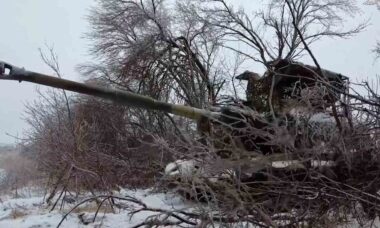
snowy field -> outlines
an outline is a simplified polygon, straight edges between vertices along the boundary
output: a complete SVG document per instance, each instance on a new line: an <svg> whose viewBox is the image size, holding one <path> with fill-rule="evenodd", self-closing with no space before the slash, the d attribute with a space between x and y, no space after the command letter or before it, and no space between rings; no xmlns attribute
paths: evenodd
<svg viewBox="0 0 380 228"><path fill-rule="evenodd" d="M106 205L102 207L96 217L95 221L93 222L98 206L94 201L85 203L78 207L63 220L64 216L77 204L87 199L92 198L91 195L78 197L73 203L74 198L68 197L65 204L61 205L61 200L52 211L52 205L47 205L43 190L29 187L17 190L17 198L14 191L10 194L0 193L0 228L6 228L10 227L19 228L48 228L57 227L62 220L61 228L98 228L102 227L106 228L133 227L141 223L151 216L157 215L158 212L142 211L131 216L131 212L142 208L141 205L124 201L116 201L120 206L112 209ZM173 194L156 193L151 190L133 190L123 189L114 193L113 196L120 197L131 197L143 203L149 208L167 210L173 210L192 211L196 206L192 203L184 200L177 195ZM358 223L347 224L343 226L337 226L340 228L346 227L350 228L367 227L380 227L380 223L378 219L374 224L367 224L361 227ZM6 176L4 170L0 169L0 183L5 180ZM231 226L232 227L247 227L241 225ZM56 201L52 200L53 204ZM335 226L328 226L332 228Z"/></svg>
<svg viewBox="0 0 380 228"><path fill-rule="evenodd" d="M25 190L21 193L22 197L18 198L13 198L9 196L4 196L0 197L1 201L0 208L0 227L31 228L45 228L56 227L65 215L75 204L68 205L60 210L58 209L50 212L51 207L49 207L45 204L42 194L37 194L33 191ZM99 212L95 222L91 223L97 209L95 203L91 204L86 204L77 209L64 220L61 227L68 228L84 227L89 228L110 227L114 228L123 227L132 227L142 222L148 217L155 214L152 212L141 212L136 214L131 217L129 213L133 208L120 210L116 209L115 213L105 212ZM122 196L131 196L140 200L149 206L154 208L167 209L186 209L185 203L178 197L168 194L151 193L150 191L146 190L128 191L130 190L123 190L117 195ZM87 222L91 222L87 225L83 224Z"/></svg>
<svg viewBox="0 0 380 228"><path fill-rule="evenodd" d="M60 209L51 210L51 206L46 205L42 192L26 188L18 192L21 197L16 198L6 195L0 196L0 228L6 227L19 228L49 228L56 227L60 223L64 216L76 204L67 205ZM93 220L97 207L95 203L85 203L64 219L60 227L65 228L126 228L135 226L156 213L152 212L141 212L131 216L130 211L137 209L140 207L129 203L129 207L122 207L125 209L116 209L115 212L101 210L94 223ZM138 190L134 191L128 190L122 190L116 195L123 197L130 196L140 200L152 208L165 209L172 209L191 210L191 203L185 202L177 196L170 194L154 193L149 190ZM347 224L343 226L338 226L338 228L349 227L347 228L372 227L380 227L378 219L375 224L368 224L361 226L356 223ZM77 203L87 198L83 196ZM246 226L230 226L242 228ZM332 228L335 226L328 226Z"/></svg>

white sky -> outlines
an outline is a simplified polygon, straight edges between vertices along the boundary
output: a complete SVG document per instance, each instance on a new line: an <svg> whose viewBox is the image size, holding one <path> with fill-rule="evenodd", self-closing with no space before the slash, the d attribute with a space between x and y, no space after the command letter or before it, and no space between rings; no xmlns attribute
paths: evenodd
<svg viewBox="0 0 380 228"><path fill-rule="evenodd" d="M74 69L77 64L86 62L87 57L88 43L82 37L88 29L88 25L85 17L88 13L88 9L93 1L89 0L0 0L0 22L1 26L0 37L0 60L31 70L44 73L52 73L42 62L40 58L38 48L43 48L46 44L53 45L59 57L59 62L64 76L69 79L78 79L78 75ZM22 130L28 126L22 118L25 103L36 98L35 85L23 82L22 84L12 81L0 81L0 143L10 143L14 142L14 138L7 136L7 134L22 136Z"/></svg>
<svg viewBox="0 0 380 228"><path fill-rule="evenodd" d="M44 73L52 73L40 60L38 49L46 44L53 45L59 56L60 65L65 77L69 79L79 80L78 74L74 69L77 64L83 63L91 58L86 54L90 44L83 37L84 33L88 31L88 25L85 17L91 4L95 4L90 0L0 0L0 60L31 70ZM380 73L380 60L374 63L374 57L370 50L375 46L376 39L380 41L380 12L375 7L363 6L363 13L362 18L355 18L352 22L363 20L367 18L371 18L371 24L364 32L349 40L325 40L312 47L322 67L331 70L347 75L356 80L375 77L376 73ZM22 132L27 126L22 118L25 103L36 98L35 86L24 82L20 85L16 82L0 81L0 143L11 143L16 140L6 134L22 136ZM257 4L257 2L249 0L241 1L247 4Z"/></svg>

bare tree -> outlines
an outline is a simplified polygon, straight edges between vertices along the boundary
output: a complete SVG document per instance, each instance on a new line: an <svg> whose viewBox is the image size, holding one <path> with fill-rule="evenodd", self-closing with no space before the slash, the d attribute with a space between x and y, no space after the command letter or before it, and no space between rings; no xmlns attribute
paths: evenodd
<svg viewBox="0 0 380 228"><path fill-rule="evenodd" d="M91 52L102 59L105 64L94 68L101 76L129 90L149 95L164 101L171 100L197 107L204 107L215 102L223 84L220 74L213 66L217 64L214 55L218 52L219 46L217 38L213 35L213 31L206 27L202 22L193 19L191 9L181 8L162 0L144 1L114 1L99 1L99 6L93 9L89 18L92 25L92 31L87 36L96 43Z"/></svg>
<svg viewBox="0 0 380 228"><path fill-rule="evenodd" d="M347 38L359 32L365 27L365 23L357 25L357 27L345 30L341 29L344 21L344 17L348 15L351 16L355 15L359 10L355 1L349 0L339 1L341 0L332 1L294 0L288 1L290 7L288 7L286 1L276 1L278 0L264 1L267 5L266 9L261 8L251 15L246 13L245 9L233 7L228 1L222 0L200 0L192 2L205 2L197 7L200 20L207 21L208 25L219 29L220 35L223 40L230 42L224 42L224 46L248 57L252 60L266 64L271 61L282 59L295 59L300 57L305 50L301 37L309 45L324 37L332 37ZM241 46L233 45L238 42ZM298 28L300 32L296 32Z"/></svg>
<svg viewBox="0 0 380 228"><path fill-rule="evenodd" d="M270 1L251 16L242 9L236 10L225 0L159 1L127 1L114 0L110 1L99 1L99 6L94 8L89 17L92 28L87 37L95 44L91 51L100 60L101 64L91 64L81 67L83 74L104 78L114 86L126 90L148 95L159 100L185 104L195 107L208 107L219 103L236 99L224 99L227 94L238 98L241 93L236 92L236 84L233 79L239 73L235 66L226 67L231 59L227 60L224 56L233 56L244 61L251 60L262 63L268 69L273 61L284 59L294 59L300 57L308 45L324 37L349 37L361 31L366 25L361 23L356 27L345 31L341 29L345 15L354 15L358 10L354 0L337 1L309 1L299 0L289 1L289 8L284 1ZM167 130L162 126L179 122L172 117L155 112L139 110L135 111L130 110L127 115L136 117L139 124L147 129L161 129L162 135ZM180 126L172 125L180 134L181 128L192 129L188 124ZM243 61L234 61L240 66ZM147 122L145 116L149 117Z"/></svg>

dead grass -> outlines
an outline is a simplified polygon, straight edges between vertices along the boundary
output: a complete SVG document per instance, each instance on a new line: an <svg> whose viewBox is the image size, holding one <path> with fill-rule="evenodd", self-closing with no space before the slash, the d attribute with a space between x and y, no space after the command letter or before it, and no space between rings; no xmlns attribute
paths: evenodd
<svg viewBox="0 0 380 228"><path fill-rule="evenodd" d="M26 216L27 214L26 212L20 209L16 208L14 208L11 213L10 216L12 219L16 219L21 218Z"/></svg>
<svg viewBox="0 0 380 228"><path fill-rule="evenodd" d="M98 213L113 213L114 211L110 205L111 204L104 204L99 208L98 204L94 203L90 203L83 206L76 208L73 212L78 214L83 213L94 213L99 209Z"/></svg>

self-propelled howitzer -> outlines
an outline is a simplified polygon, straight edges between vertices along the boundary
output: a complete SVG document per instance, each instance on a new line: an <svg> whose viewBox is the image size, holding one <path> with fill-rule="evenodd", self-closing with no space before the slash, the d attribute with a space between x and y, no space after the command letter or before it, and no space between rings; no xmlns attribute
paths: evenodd
<svg viewBox="0 0 380 228"><path fill-rule="evenodd" d="M183 105L173 104L156 100L152 98L134 93L117 89L103 87L91 84L86 84L47 75L26 70L1 61L0 62L0 79L5 80L13 80L21 82L24 81L56 88L79 93L102 98L113 102L132 107L141 108L149 110L155 110L173 114L174 115L183 117L197 121L198 125L205 120L207 121L218 122L220 127L226 127L230 126L239 128L242 123L238 121L245 116L249 116L253 113L244 109L236 109L236 107L227 107L221 111L212 111ZM285 155L273 154L274 155L258 156L254 163L261 164L269 164L276 160L284 160Z"/></svg>

